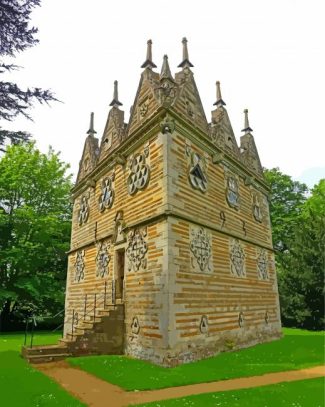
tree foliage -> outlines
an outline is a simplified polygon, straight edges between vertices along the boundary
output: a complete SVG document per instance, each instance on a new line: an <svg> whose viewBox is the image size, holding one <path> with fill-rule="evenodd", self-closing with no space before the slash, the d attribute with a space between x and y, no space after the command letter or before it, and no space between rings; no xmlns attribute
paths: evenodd
<svg viewBox="0 0 325 407"><path fill-rule="evenodd" d="M71 207L69 200L69 193L71 186L70 176L65 175L68 166L60 161L59 157L51 148L47 154L40 153L32 142L27 144L10 146L0 162L0 311L2 308L2 322L7 326L13 318L18 320L27 314L37 310L38 315L48 312L54 312L63 307L65 279L66 273L66 252L69 248Z"/></svg>
<svg viewBox="0 0 325 407"><path fill-rule="evenodd" d="M313 189L311 196L307 199L307 185L292 180L290 176L283 174L277 169L266 170L265 175L271 186L271 197L270 208L273 233L273 239L276 255L282 322L287 326L292 326L310 329L324 329L324 282L325 260L325 180L321 180Z"/></svg>
<svg viewBox="0 0 325 407"><path fill-rule="evenodd" d="M34 27L30 27L31 12L35 7L40 5L40 0L0 0L0 74L8 73L19 68L17 65L10 63L5 63L3 57L15 57L17 53L21 52L37 44L38 40L35 36L38 30ZM35 87L36 88L21 89L16 83L5 81L0 81L0 120L4 120L11 121L21 114L25 117L31 119L28 109L32 107L35 101L42 103L56 100L50 90L45 90ZM29 135L25 132L21 131L17 132L12 132L4 130L0 128L0 148L4 143L5 139L9 139L13 143L28 139Z"/></svg>

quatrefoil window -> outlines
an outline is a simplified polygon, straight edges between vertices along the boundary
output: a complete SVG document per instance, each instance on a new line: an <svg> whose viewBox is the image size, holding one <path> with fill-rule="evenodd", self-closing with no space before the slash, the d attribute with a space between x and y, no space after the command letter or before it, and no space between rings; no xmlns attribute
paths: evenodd
<svg viewBox="0 0 325 407"><path fill-rule="evenodd" d="M131 195L135 194L138 190L144 189L147 185L149 181L150 175L150 170L149 166L145 162L145 158L144 154L137 154L132 160L130 166L131 173L130 174L127 181L128 193Z"/></svg>
<svg viewBox="0 0 325 407"><path fill-rule="evenodd" d="M112 179L109 177L103 180L101 186L101 194L99 198L99 209L102 213L105 209L108 209L112 207L114 200L114 191L112 187Z"/></svg>
<svg viewBox="0 0 325 407"><path fill-rule="evenodd" d="M82 196L80 202L80 207L78 215L78 222L80 226L83 224L87 222L89 215L89 209L88 200L86 196Z"/></svg>

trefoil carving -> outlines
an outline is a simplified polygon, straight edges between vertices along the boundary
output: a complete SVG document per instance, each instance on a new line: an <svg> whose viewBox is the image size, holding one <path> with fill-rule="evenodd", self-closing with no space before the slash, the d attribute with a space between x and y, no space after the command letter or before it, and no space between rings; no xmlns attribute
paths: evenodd
<svg viewBox="0 0 325 407"><path fill-rule="evenodd" d="M129 232L128 239L128 245L126 251L128 259L128 271L138 271L141 265L145 270L146 266L146 254L148 250L147 244L145 240L146 234L147 236L146 228L141 230L136 228L134 231Z"/></svg>
<svg viewBox="0 0 325 407"><path fill-rule="evenodd" d="M98 246L97 250L96 261L96 276L102 278L108 275L109 269L109 265L111 258L110 253L109 255L110 243L108 242L101 242Z"/></svg>
<svg viewBox="0 0 325 407"><path fill-rule="evenodd" d="M193 229L191 233L190 249L194 256L201 271L209 270L209 262L211 255L212 250L211 247L211 241L210 237L204 229L201 227L198 229Z"/></svg>
<svg viewBox="0 0 325 407"><path fill-rule="evenodd" d="M231 273L236 276L241 277L245 277L246 273L245 266L245 254L243 249L239 241L234 239L232 239L230 243L230 251L231 269Z"/></svg>
<svg viewBox="0 0 325 407"><path fill-rule="evenodd" d="M84 279L85 275L85 264L84 260L85 252L84 250L81 250L77 252L76 257L75 264L74 262L75 276L74 281L77 282L79 282Z"/></svg>

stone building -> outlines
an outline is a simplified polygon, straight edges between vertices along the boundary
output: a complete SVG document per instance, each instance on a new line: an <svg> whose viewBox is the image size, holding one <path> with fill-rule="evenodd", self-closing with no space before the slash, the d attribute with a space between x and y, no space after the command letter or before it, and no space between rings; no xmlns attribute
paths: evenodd
<svg viewBox="0 0 325 407"><path fill-rule="evenodd" d="M65 322L63 344L72 354L107 353L122 353L166 366L171 366L207 357L222 351L244 347L279 338L281 333L278 293L268 203L269 188L266 184L257 150L245 110L243 135L238 146L221 93L220 82L216 83L217 100L208 123L195 82L186 42L184 37L182 61L176 74L172 75L166 54L159 74L152 59L152 41L147 42L147 54L129 121L125 123L116 81L105 128L100 141L95 136L93 114L85 143L76 184L72 191L73 211L71 244L67 278Z"/></svg>

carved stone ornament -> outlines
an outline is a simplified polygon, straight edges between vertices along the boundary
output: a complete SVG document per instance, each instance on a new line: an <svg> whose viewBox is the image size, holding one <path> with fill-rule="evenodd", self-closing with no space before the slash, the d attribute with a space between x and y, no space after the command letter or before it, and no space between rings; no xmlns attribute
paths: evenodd
<svg viewBox="0 0 325 407"><path fill-rule="evenodd" d="M241 245L238 240L232 239L230 243L230 250L231 270L232 274L239 277L245 277L246 273L245 268L245 254L243 249Z"/></svg>
<svg viewBox="0 0 325 407"><path fill-rule="evenodd" d="M79 322L79 316L78 312L74 312L72 320L72 324L73 326L77 326Z"/></svg>
<svg viewBox="0 0 325 407"><path fill-rule="evenodd" d="M241 329L244 325L244 316L243 312L240 312L238 318L238 324Z"/></svg>
<svg viewBox="0 0 325 407"><path fill-rule="evenodd" d="M260 201L259 197L257 193L254 193L253 196L253 206L252 204L253 215L256 221L261 222L262 222L263 217L262 216L262 212L261 208Z"/></svg>
<svg viewBox="0 0 325 407"><path fill-rule="evenodd" d="M80 200L80 207L78 215L78 220L79 226L87 222L89 215L89 210L88 197L85 195L83 195Z"/></svg>
<svg viewBox="0 0 325 407"><path fill-rule="evenodd" d="M257 261L258 277L263 280L267 280L269 278L268 273L268 264L267 253L265 249L261 249L258 256Z"/></svg>
<svg viewBox="0 0 325 407"><path fill-rule="evenodd" d="M149 103L149 102L150 101L146 100L140 104L139 107L139 113L140 119L143 119L146 115L148 111Z"/></svg>
<svg viewBox="0 0 325 407"><path fill-rule="evenodd" d="M209 270L209 262L211 255L212 250L211 247L211 238L201 226L199 229L193 229L191 232L191 236L190 249L194 256L201 271Z"/></svg>
<svg viewBox="0 0 325 407"><path fill-rule="evenodd" d="M75 276L74 281L77 282L79 282L84 279L85 275L84 270L85 272L85 267L84 258L85 254L84 250L81 250L77 252L76 257L75 264L74 262Z"/></svg>
<svg viewBox="0 0 325 407"><path fill-rule="evenodd" d="M200 332L203 333L207 333L208 331L208 319L206 315L204 315L201 317L200 326Z"/></svg>
<svg viewBox="0 0 325 407"><path fill-rule="evenodd" d="M132 321L131 328L131 332L134 334L139 334L140 328L140 326L137 315L135 318L134 316Z"/></svg>
<svg viewBox="0 0 325 407"><path fill-rule="evenodd" d="M144 189L147 185L149 181L150 175L150 170L149 166L145 162L145 154L138 154L133 157L130 166L130 170L131 172L128 178L127 183L128 193L131 195L135 194L139 190Z"/></svg>
<svg viewBox="0 0 325 407"><path fill-rule="evenodd" d="M239 206L239 190L238 183L237 179L234 176L230 175L227 178L227 182L226 195L227 201L230 206L237 209Z"/></svg>
<svg viewBox="0 0 325 407"><path fill-rule="evenodd" d="M102 278L108 275L109 269L109 263L111 259L109 252L110 247L110 243L108 242L101 242L98 246L97 250L96 261L96 276Z"/></svg>
<svg viewBox="0 0 325 407"><path fill-rule="evenodd" d="M268 311L267 312L266 310L264 319L266 324L267 325L268 325L270 321L270 319Z"/></svg>
<svg viewBox="0 0 325 407"><path fill-rule="evenodd" d="M124 228L125 228L124 215L122 210L118 210L120 211L117 211L114 221L114 231L112 241L115 244L120 243L125 241L125 237Z"/></svg>
<svg viewBox="0 0 325 407"><path fill-rule="evenodd" d="M141 230L139 229L129 232L128 239L128 245L126 250L126 254L128 258L128 271L138 271L141 267L146 268L146 255L148 248L145 238L147 234L145 228Z"/></svg>
<svg viewBox="0 0 325 407"><path fill-rule="evenodd" d="M203 158L198 154L194 152L192 152L191 157L191 164L189 170L189 178L190 182L194 189L198 189L202 192L206 192L208 186L208 182L206 174L206 167L204 158Z"/></svg>
<svg viewBox="0 0 325 407"><path fill-rule="evenodd" d="M99 199L99 209L102 213L105 209L108 209L112 207L114 200L114 191L112 185L112 178L110 177L106 177L108 178L103 179L101 185L101 193Z"/></svg>
<svg viewBox="0 0 325 407"><path fill-rule="evenodd" d="M169 133L170 135L175 129L175 124L174 119L170 118L167 114L160 124L160 128L162 133L165 134Z"/></svg>

